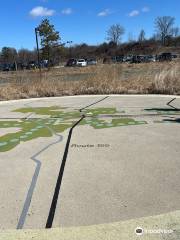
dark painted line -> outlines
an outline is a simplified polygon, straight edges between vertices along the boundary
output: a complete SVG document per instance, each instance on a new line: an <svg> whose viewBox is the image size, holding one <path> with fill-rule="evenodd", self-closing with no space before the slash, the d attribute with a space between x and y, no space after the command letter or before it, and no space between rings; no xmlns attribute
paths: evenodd
<svg viewBox="0 0 180 240"><path fill-rule="evenodd" d="M170 100L167 104L168 105L176 99L177 98L174 98Z"/></svg>
<svg viewBox="0 0 180 240"><path fill-rule="evenodd" d="M170 103L171 103L177 98L174 98L170 100L166 105L167 105L174 109L179 110L179 109L171 105Z"/></svg>
<svg viewBox="0 0 180 240"><path fill-rule="evenodd" d="M98 103L104 100L110 96L107 96L95 102L84 107L78 110L81 112L83 111L81 110L83 110Z"/></svg>
<svg viewBox="0 0 180 240"><path fill-rule="evenodd" d="M67 142L66 144L64 153L61 165L55 188L53 198L52 200L50 209L46 224L46 228L51 228L53 223L54 218L57 204L58 199L61 186L64 170L68 153L70 143L73 130L85 117L84 115L83 115L78 122L77 122L73 125L69 131Z"/></svg>

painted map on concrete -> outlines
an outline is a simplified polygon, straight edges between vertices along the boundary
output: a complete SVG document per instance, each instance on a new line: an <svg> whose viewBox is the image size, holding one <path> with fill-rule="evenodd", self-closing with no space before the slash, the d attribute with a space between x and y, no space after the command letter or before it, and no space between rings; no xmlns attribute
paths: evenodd
<svg viewBox="0 0 180 240"><path fill-rule="evenodd" d="M138 121L131 118L119 118L115 115L123 112L117 112L116 108L95 108L81 112L77 111L70 111L66 108L55 106L51 106L49 107L22 108L14 110L14 112L27 113L33 114L33 118L23 119L15 121L5 120L7 121L0 121L0 129L8 128L20 128L17 132L10 133L0 136L0 152L8 151L12 149L22 142L29 141L41 137L50 137L56 133L60 133L73 126L81 116L83 114L87 117L81 121L78 125L89 125L95 129L99 129L124 126L129 125L145 124L145 121ZM111 115L111 119L103 119L103 115Z"/></svg>

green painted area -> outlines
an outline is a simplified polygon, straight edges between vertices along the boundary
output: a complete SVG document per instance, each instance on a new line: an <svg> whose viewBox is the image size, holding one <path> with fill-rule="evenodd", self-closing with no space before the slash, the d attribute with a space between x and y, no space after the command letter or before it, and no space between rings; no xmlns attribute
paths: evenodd
<svg viewBox="0 0 180 240"><path fill-rule="evenodd" d="M134 119L128 118L119 118L117 119L113 119L109 122L108 122L105 120L98 119L94 119L88 120L84 119L79 125L83 125L88 124L94 128L97 129L107 128L116 127L133 125L146 124L146 122L144 121L135 121Z"/></svg>
<svg viewBox="0 0 180 240"><path fill-rule="evenodd" d="M82 112L86 114L86 115L93 116L97 116L102 114L103 115L110 114L108 115L113 114L120 113L124 113L124 111L120 111L120 112L115 109L117 108L98 108L94 109L88 109Z"/></svg>
<svg viewBox="0 0 180 240"><path fill-rule="evenodd" d="M9 133L5 135L0 137L0 152L6 151L10 150L16 146L21 142L24 141L24 142L27 141L40 137L48 137L52 136L52 134L48 128L43 126L39 126L36 121L27 121L23 120L25 121L10 122L12 121L7 122L5 122L9 124L5 126L7 127L5 128L16 127L17 127L17 124L21 125L19 126L20 130L14 133ZM0 122L0 128L3 128L1 127L5 125ZM7 144L2 144L2 143L6 143Z"/></svg>
<svg viewBox="0 0 180 240"><path fill-rule="evenodd" d="M29 113L33 113L37 115L45 115L49 118L29 119L24 119L20 121L0 121L0 128L19 128L20 130L14 133L9 133L4 135L0 137L0 152L8 151L12 149L22 142L24 142L41 137L51 137L55 133L61 133L69 128L81 117L81 113L77 111L69 111L65 108L54 106L49 107L27 108L16 109L14 112ZM116 108L93 108L93 109L85 109L82 113L89 117L82 120L79 125L89 125L95 129L99 129L131 125L146 124L146 121L135 121L134 119L126 118L117 118L116 113L123 113L116 110ZM102 119L100 119L100 115L107 115L105 114L114 115L110 121Z"/></svg>
<svg viewBox="0 0 180 240"><path fill-rule="evenodd" d="M64 111L59 111L61 109L66 109L64 108L60 108L57 106L53 106L49 107L41 107L29 108L31 107L27 108L22 108L14 110L13 112L29 113L34 113L40 115L50 115L52 116L57 114L56 110L58 110L58 114L59 113L63 112Z"/></svg>

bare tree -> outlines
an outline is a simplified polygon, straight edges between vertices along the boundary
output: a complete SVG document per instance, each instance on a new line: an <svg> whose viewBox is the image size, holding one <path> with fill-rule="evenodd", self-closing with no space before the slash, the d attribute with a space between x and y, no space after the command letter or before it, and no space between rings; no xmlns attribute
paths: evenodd
<svg viewBox="0 0 180 240"><path fill-rule="evenodd" d="M132 32L129 32L128 35L128 43L132 43L136 41L134 36Z"/></svg>
<svg viewBox="0 0 180 240"><path fill-rule="evenodd" d="M107 40L110 42L114 42L117 46L119 42L120 42L121 38L125 31L123 27L119 24L115 24L111 26L110 27L107 32Z"/></svg>
<svg viewBox="0 0 180 240"><path fill-rule="evenodd" d="M18 59L19 63L28 63L30 61L35 61L36 59L36 55L37 55L35 50L33 51L27 50L29 49L23 49L23 48L19 50L18 53Z"/></svg>
<svg viewBox="0 0 180 240"><path fill-rule="evenodd" d="M141 42L145 41L145 31L142 29L139 34L138 41Z"/></svg>
<svg viewBox="0 0 180 240"><path fill-rule="evenodd" d="M172 33L173 37L178 37L180 34L180 28L179 27L175 27L172 29Z"/></svg>
<svg viewBox="0 0 180 240"><path fill-rule="evenodd" d="M171 35L172 37L172 32L175 19L173 18L175 17L168 16L165 16L161 17L157 17L155 20L155 28L157 32L157 35L158 33L161 37L161 40L163 45L166 45L166 39L170 37Z"/></svg>

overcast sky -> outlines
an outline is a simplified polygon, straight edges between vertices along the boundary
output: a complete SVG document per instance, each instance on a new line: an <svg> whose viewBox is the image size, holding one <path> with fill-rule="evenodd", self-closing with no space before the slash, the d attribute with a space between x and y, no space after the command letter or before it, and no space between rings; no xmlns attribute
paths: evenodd
<svg viewBox="0 0 180 240"><path fill-rule="evenodd" d="M7 46L18 48L26 48L33 49L35 45L34 28L40 23L43 18L48 17L55 27L60 33L62 40L62 42L71 41L75 44L79 43L100 44L106 40L106 31L110 25L117 23L121 24L127 30L122 40L127 40L129 36L137 38L138 34L141 29L144 29L147 37L151 36L154 32L154 19L158 16L174 16L176 19L176 26L180 26L180 0L124 0L126 1L118 0L55 0L14 0L4 1L1 1L1 9L0 20L1 24L0 31L0 48Z"/></svg>

